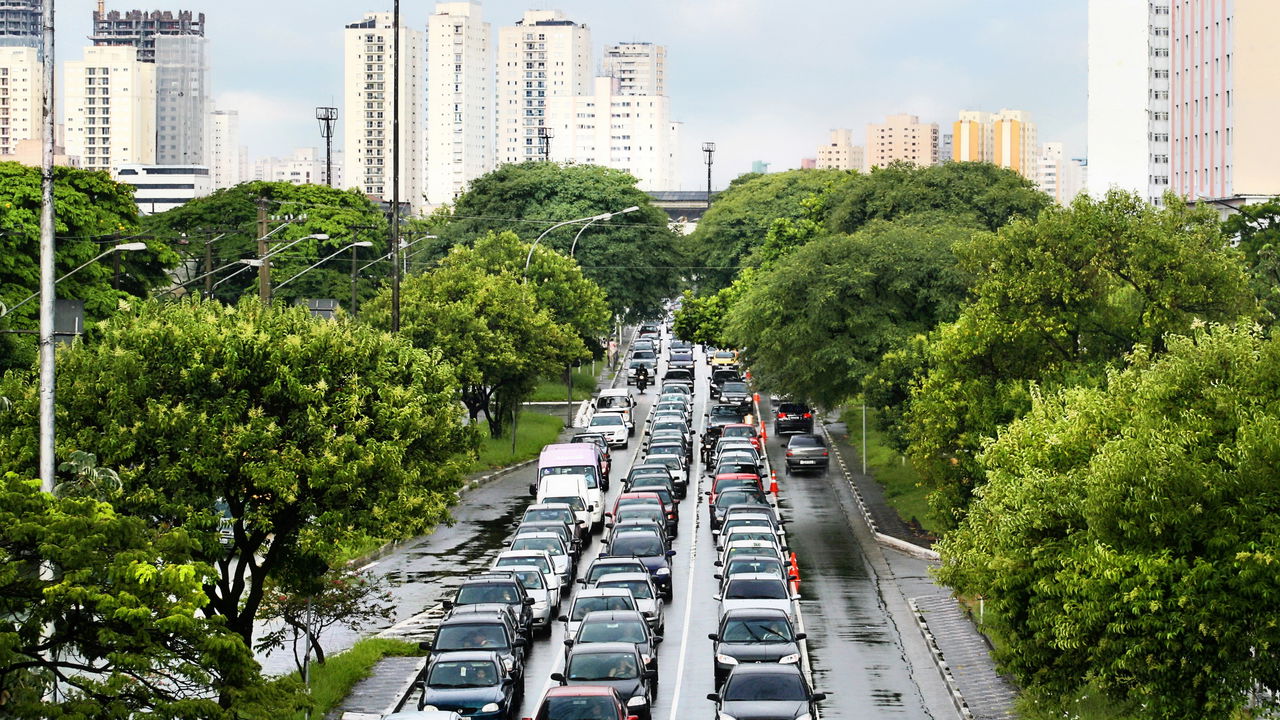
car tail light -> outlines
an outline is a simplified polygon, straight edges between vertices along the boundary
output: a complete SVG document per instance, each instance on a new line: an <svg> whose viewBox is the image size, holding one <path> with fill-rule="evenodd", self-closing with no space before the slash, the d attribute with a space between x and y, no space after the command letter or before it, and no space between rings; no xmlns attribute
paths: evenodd
<svg viewBox="0 0 1280 720"><path fill-rule="evenodd" d="M807 412L803 414L803 418L808 419L812 417L812 413Z"/></svg>
<svg viewBox="0 0 1280 720"><path fill-rule="evenodd" d="M780 412L776 415L778 419L784 419L787 417L786 413Z"/></svg>
<svg viewBox="0 0 1280 720"><path fill-rule="evenodd" d="M786 456L789 457L793 456L794 453L791 451L789 450L786 452Z"/></svg>
<svg viewBox="0 0 1280 720"><path fill-rule="evenodd" d="M824 450L822 454L824 457L829 455L829 452L826 450Z"/></svg>

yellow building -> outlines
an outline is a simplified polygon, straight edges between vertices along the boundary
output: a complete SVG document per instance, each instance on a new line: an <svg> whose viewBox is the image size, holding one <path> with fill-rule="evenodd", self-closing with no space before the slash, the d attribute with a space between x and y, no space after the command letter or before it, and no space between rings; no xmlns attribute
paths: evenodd
<svg viewBox="0 0 1280 720"><path fill-rule="evenodd" d="M992 116L993 139L994 137L992 162L998 166L1014 170L1025 177L1034 181L1038 179L1039 148L1037 126L1031 121L1028 113L1014 110L1002 110Z"/></svg>
<svg viewBox="0 0 1280 720"><path fill-rule="evenodd" d="M959 118L953 125L952 160L956 162L993 162L993 128L990 113L979 111L961 111Z"/></svg>

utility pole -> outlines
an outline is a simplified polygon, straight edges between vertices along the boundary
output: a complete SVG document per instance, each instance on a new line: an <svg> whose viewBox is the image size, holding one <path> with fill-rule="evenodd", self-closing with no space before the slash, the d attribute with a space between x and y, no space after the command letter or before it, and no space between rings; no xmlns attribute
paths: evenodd
<svg viewBox="0 0 1280 720"><path fill-rule="evenodd" d="M702 149L705 155L705 163L707 167L707 199L706 197L707 206L710 207L712 200L712 173L713 157L716 150L716 144L713 142L703 142Z"/></svg>
<svg viewBox="0 0 1280 720"><path fill-rule="evenodd" d="M357 282L358 266L357 262L359 247L353 247L352 250L350 279L351 283L351 291L350 314L354 317L357 310Z"/></svg>
<svg viewBox="0 0 1280 720"><path fill-rule="evenodd" d="M400 62L400 41L401 33L400 0L395 0L393 11L393 50L392 54L393 76L393 109L391 146L393 155L392 162L392 212L391 223L392 287L391 332L396 333L400 328L400 146L400 97L401 93Z"/></svg>
<svg viewBox="0 0 1280 720"><path fill-rule="evenodd" d="M212 297L213 274L213 267L212 244L217 238L204 241L204 262L205 286L204 296L207 300Z"/></svg>
<svg viewBox="0 0 1280 720"><path fill-rule="evenodd" d="M55 341L54 337L55 273L56 248L55 243L54 186L54 137L55 129L54 82L55 66L54 0L44 0L42 11L42 39L43 63L41 119L42 129L40 242L39 381L39 468L42 491L51 494L55 488ZM52 568L45 562L41 570L41 578L52 579Z"/></svg>
<svg viewBox="0 0 1280 720"><path fill-rule="evenodd" d="M329 187L333 187L332 160L332 140L334 132L334 127L338 114L337 107L316 107L316 117L319 122L322 136L326 145L326 157L325 184Z"/></svg>
<svg viewBox="0 0 1280 720"><path fill-rule="evenodd" d="M538 135L542 142L543 162L550 162L551 154L551 142L554 137L554 132L552 128L541 125L538 129Z"/></svg>
<svg viewBox="0 0 1280 720"><path fill-rule="evenodd" d="M258 215L257 220L258 229L257 252L260 263L259 268L259 292L260 302L265 306L270 304L270 285L269 262L266 258L267 252L267 239L268 229L267 202L266 198L259 198L257 204Z"/></svg>

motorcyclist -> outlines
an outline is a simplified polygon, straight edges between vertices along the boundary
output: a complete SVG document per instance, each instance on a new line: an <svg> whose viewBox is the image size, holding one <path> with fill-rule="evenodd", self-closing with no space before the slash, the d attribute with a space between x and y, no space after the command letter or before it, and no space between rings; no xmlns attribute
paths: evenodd
<svg viewBox="0 0 1280 720"><path fill-rule="evenodd" d="M646 366L642 365L636 369L635 378L635 383L638 390L642 395L644 393L649 383L649 372Z"/></svg>

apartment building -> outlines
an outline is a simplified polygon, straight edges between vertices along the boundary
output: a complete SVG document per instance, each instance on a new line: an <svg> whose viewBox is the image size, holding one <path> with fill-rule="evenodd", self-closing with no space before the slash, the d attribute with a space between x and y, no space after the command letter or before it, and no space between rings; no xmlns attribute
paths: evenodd
<svg viewBox="0 0 1280 720"><path fill-rule="evenodd" d="M428 21L426 37L426 174L425 183L427 202L432 205L450 203L476 178L492 170L495 165L494 102L494 64L491 45L491 24L484 21L480 2L439 2Z"/></svg>
<svg viewBox="0 0 1280 720"><path fill-rule="evenodd" d="M547 105L552 98L593 95L592 48L589 27L570 20L559 10L529 10L516 24L499 28L497 59L497 164L516 163L541 159L547 155L547 145L555 146L554 131L548 132Z"/></svg>
<svg viewBox="0 0 1280 720"><path fill-rule="evenodd" d="M21 46L0 47L0 160L13 160L22 141L39 138L41 134L42 80L43 70L38 52L35 48Z"/></svg>
<svg viewBox="0 0 1280 720"><path fill-rule="evenodd" d="M286 182L297 185L308 184L318 184L322 186L325 182L326 160L324 151L313 147L295 148L289 157L270 157L257 160L252 166L252 180L274 182ZM343 153L335 150L333 160L333 188L344 188L343 175Z"/></svg>
<svg viewBox="0 0 1280 720"><path fill-rule="evenodd" d="M815 162L816 169L862 170L865 163L865 155L863 146L853 144L852 129L832 129L830 133L828 144L818 146Z"/></svg>
<svg viewBox="0 0 1280 720"><path fill-rule="evenodd" d="M211 113L209 147L211 185L214 190L232 187L247 180L247 150L240 144L239 115L237 110L216 110Z"/></svg>
<svg viewBox="0 0 1280 720"><path fill-rule="evenodd" d="M1037 126L1031 121L1029 113L1023 111L1003 109L991 117L993 143L992 148L992 162L1000 167L1010 169L1033 181L1038 177L1038 165L1040 149Z"/></svg>
<svg viewBox="0 0 1280 720"><path fill-rule="evenodd" d="M991 114L987 112L965 110L960 112L958 120L953 123L951 160L958 162L994 162L994 128Z"/></svg>
<svg viewBox="0 0 1280 720"><path fill-rule="evenodd" d="M908 114L889 115L883 123L867 125L866 168L885 167L895 162L904 162L919 166L933 165L939 163L939 129L937 123L922 123L917 116Z"/></svg>
<svg viewBox="0 0 1280 720"><path fill-rule="evenodd" d="M126 164L154 164L156 144L156 64L139 61L134 47L128 46L95 46L84 49L84 60L66 62L64 69L67 155L79 156L87 169L111 171Z"/></svg>
<svg viewBox="0 0 1280 720"><path fill-rule="evenodd" d="M644 42L630 42L610 45L605 48L600 75L616 78L618 82L618 94L623 95L652 96L666 96L666 64L667 50L665 46Z"/></svg>

